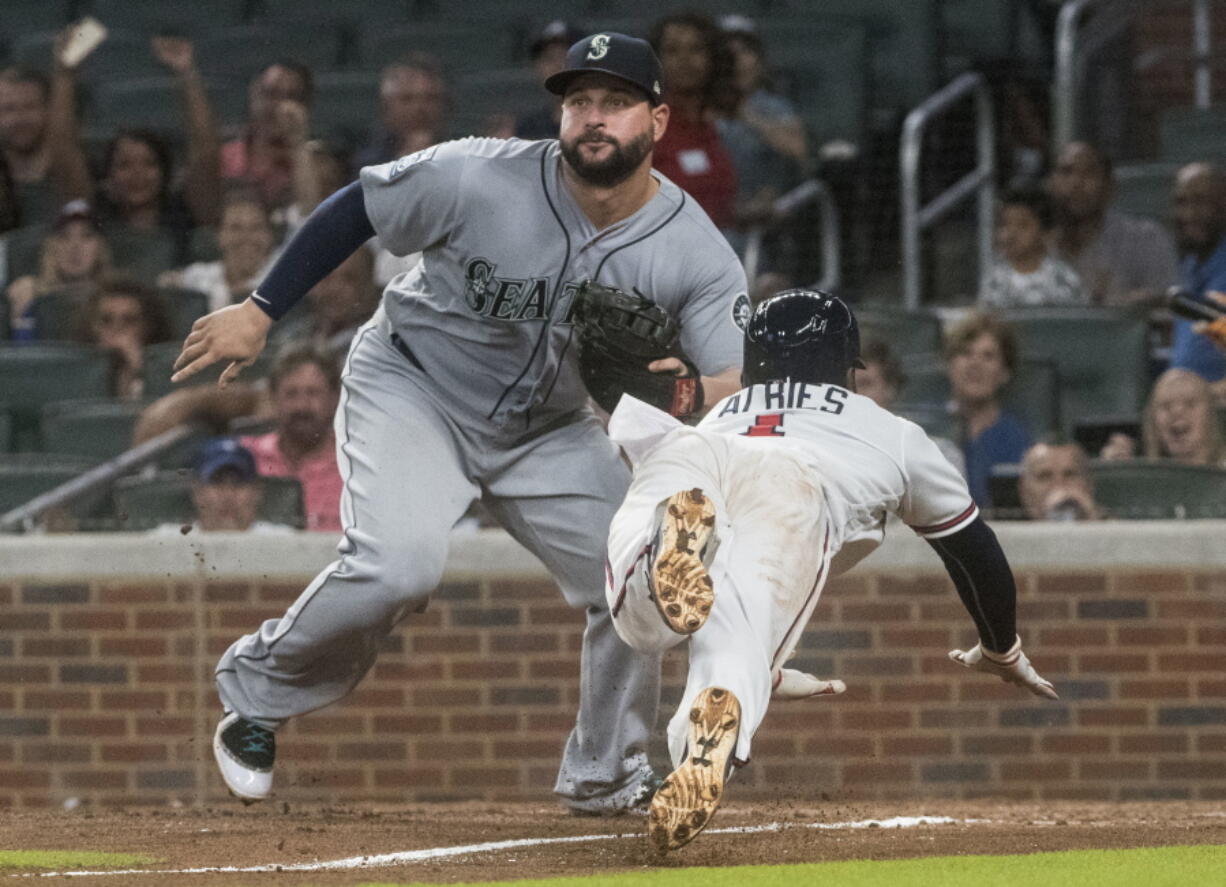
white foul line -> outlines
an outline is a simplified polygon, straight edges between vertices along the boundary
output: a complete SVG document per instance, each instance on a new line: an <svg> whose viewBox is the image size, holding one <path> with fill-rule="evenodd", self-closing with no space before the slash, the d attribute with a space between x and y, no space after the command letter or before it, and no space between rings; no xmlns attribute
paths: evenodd
<svg viewBox="0 0 1226 887"><path fill-rule="evenodd" d="M242 867L233 866L201 867L170 870L134 869L118 870L45 872L16 874L8 877L64 877L149 874L163 875L323 871L383 867L518 848L628 838L642 838L641 834L601 834L563 837L520 839L352 857L320 862L285 864L267 864ZM706 830L705 834L754 834L796 829L836 830L878 828L892 829L963 822L975 822L980 820L958 820L948 817L897 817L881 820L874 819L836 823L770 823L765 825L729 827Z"/></svg>

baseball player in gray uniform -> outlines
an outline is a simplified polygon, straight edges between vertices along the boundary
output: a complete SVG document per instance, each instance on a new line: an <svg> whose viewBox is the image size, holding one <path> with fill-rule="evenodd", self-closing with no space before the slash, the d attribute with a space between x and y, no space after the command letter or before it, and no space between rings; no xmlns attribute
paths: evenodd
<svg viewBox="0 0 1226 887"><path fill-rule="evenodd" d="M555 791L575 813L612 814L643 806L655 782L645 755L658 704L659 654L635 652L617 637L604 599L603 554L609 523L629 484L628 470L591 409L577 367L569 312L580 284L587 279L650 295L681 323L681 346L700 372L708 403L737 389L742 346L733 313L747 306L745 276L735 255L694 200L651 168L652 148L668 124L657 59L646 42L610 32L587 37L570 48L566 69L546 83L564 101L559 141L468 139L446 143L361 172L360 180L321 203L250 298L197 321L175 366L177 382L218 361L229 361L219 383L224 385L262 350L268 328L319 280L374 234L395 254L422 253L420 264L390 282L375 316L357 333L345 362L336 423L344 531L337 560L321 572L285 614L236 641L219 662L216 679L224 713L214 737L215 756L229 790L249 803L271 794L276 729L288 719L345 697L373 664L379 643L397 624L423 609L443 574L450 531L475 499L481 498L509 533L549 567L569 604L586 610L579 717L565 748ZM670 357L650 364L652 373L683 374L685 363Z"/></svg>

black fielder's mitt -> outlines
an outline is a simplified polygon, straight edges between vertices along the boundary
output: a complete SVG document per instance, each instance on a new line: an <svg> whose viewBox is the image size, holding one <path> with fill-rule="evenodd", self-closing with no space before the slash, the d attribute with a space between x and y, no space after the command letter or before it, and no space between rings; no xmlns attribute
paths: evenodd
<svg viewBox="0 0 1226 887"><path fill-rule="evenodd" d="M572 317L579 345L579 360L581 375L591 397L606 411L612 412L623 394L628 394L680 418L685 418L699 411L703 405L703 390L698 369L682 351L678 342L680 331L677 321L653 301L641 295L587 281L579 288ZM687 367L684 375L651 372L646 368L651 362L668 357L679 358Z"/></svg>

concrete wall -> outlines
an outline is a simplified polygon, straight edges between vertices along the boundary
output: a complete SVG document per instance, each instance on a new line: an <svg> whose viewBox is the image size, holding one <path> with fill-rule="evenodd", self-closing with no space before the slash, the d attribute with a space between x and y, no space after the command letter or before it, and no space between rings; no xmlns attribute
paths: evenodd
<svg viewBox="0 0 1226 887"><path fill-rule="evenodd" d="M737 776L741 797L838 797L1226 798L1226 523L1189 522L997 527L1020 581L1020 626L1033 660L1063 695L1054 705L948 663L946 650L974 642L971 624L929 547L903 529L851 575L830 583L797 656L799 667L847 681L850 690L838 700L775 705L757 737L753 764ZM323 536L154 538L132 534L0 538L0 805L38 807L75 798L94 803L216 802L224 795L208 746L218 710L211 684L212 665L234 637L283 612L312 574L332 559L332 540ZM279 733L278 796L303 802L402 801L444 798L548 799L561 744L574 718L581 615L567 608L538 563L499 532L456 540L446 581L429 609L392 634L373 671L346 702L299 719ZM666 702L677 700L685 655L677 651L666 661Z"/></svg>

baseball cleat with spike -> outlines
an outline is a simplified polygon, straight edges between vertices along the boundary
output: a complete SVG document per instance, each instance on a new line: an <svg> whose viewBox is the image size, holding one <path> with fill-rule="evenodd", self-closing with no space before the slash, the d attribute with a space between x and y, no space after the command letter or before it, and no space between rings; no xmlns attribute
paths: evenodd
<svg viewBox="0 0 1226 887"><path fill-rule="evenodd" d="M739 702L734 694L723 688L711 686L697 696L691 710L687 756L683 763L667 777L657 790L649 811L648 839L660 854L685 846L707 826L721 802L738 736L741 713Z"/></svg>
<svg viewBox="0 0 1226 887"><path fill-rule="evenodd" d="M715 507L699 487L673 494L666 502L657 538L656 550L657 555L652 568L652 581L656 605L669 628L679 634L690 635L704 625L714 601L714 587L707 568L715 549Z"/></svg>

